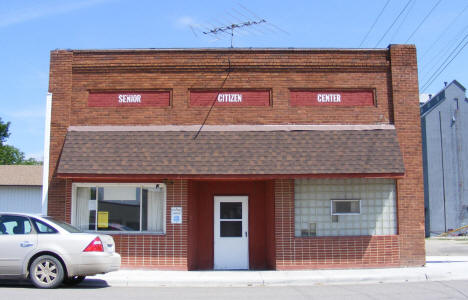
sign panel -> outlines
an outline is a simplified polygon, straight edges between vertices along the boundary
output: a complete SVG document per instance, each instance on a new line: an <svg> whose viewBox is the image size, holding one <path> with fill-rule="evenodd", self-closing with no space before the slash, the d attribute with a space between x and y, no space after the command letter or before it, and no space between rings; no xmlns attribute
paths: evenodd
<svg viewBox="0 0 468 300"><path fill-rule="evenodd" d="M171 207L171 224L182 224L182 207Z"/></svg>
<svg viewBox="0 0 468 300"><path fill-rule="evenodd" d="M290 90L290 105L293 106L374 106L374 95L373 90L367 90Z"/></svg>
<svg viewBox="0 0 468 300"><path fill-rule="evenodd" d="M170 91L147 91L143 92L133 91L122 91L120 92L90 92L88 98L88 107L168 107L170 104Z"/></svg>
<svg viewBox="0 0 468 300"><path fill-rule="evenodd" d="M109 212L105 211L98 211L98 228L108 228Z"/></svg>
<svg viewBox="0 0 468 300"><path fill-rule="evenodd" d="M235 91L229 90L231 91L190 91L190 106L212 106L213 104L216 106L270 106L270 90L254 90L256 91L248 90L239 90Z"/></svg>

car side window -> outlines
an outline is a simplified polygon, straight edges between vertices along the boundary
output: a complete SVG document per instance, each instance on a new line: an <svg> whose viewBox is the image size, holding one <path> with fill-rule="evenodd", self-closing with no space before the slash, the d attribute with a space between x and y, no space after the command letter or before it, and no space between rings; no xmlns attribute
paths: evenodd
<svg viewBox="0 0 468 300"><path fill-rule="evenodd" d="M0 234L17 235L27 234L31 233L32 229L31 223L30 222L28 218L20 216L8 215L4 215L0 217Z"/></svg>
<svg viewBox="0 0 468 300"><path fill-rule="evenodd" d="M38 234L50 234L57 233L57 230L45 223L36 219L32 219L34 223L36 230Z"/></svg>

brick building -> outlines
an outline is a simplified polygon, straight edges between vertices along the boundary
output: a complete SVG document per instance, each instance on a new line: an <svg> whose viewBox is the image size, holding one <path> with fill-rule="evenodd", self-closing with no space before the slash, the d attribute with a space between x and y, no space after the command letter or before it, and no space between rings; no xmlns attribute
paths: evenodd
<svg viewBox="0 0 468 300"><path fill-rule="evenodd" d="M424 241L424 208L416 56L416 49L409 45L392 45L385 49L360 50L346 49L204 49L120 50L57 50L51 52L50 89L52 96L48 213L88 231L102 231L113 235L124 266L187 270L206 269L296 269L423 265L425 260Z"/></svg>

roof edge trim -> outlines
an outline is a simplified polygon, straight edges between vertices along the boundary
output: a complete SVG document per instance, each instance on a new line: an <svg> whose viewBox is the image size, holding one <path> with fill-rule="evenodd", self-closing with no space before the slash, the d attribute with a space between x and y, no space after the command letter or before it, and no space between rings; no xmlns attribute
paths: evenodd
<svg viewBox="0 0 468 300"><path fill-rule="evenodd" d="M108 132L111 131L173 131L182 132L180 131L196 132L202 129L201 131L282 131L310 131L314 130L319 131L331 131L335 130L339 131L350 130L395 130L395 126L391 124L345 125L341 124L319 125L310 124L298 125L247 125L205 125L197 124L195 125L166 125L120 126L116 125L92 126L69 126L68 131Z"/></svg>
<svg viewBox="0 0 468 300"><path fill-rule="evenodd" d="M382 178L397 179L405 177L405 172L383 173L331 173L309 174L109 174L71 173L62 172L57 174L57 178L68 179L72 179L88 181L91 180L126 180L130 182L141 180L149 180L152 182L156 180L161 180L161 181L181 179L204 180L266 180L277 179L318 178Z"/></svg>

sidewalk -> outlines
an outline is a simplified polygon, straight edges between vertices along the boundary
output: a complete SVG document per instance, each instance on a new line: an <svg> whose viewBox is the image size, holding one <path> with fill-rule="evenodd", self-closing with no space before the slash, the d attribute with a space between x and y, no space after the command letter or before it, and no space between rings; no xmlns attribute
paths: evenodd
<svg viewBox="0 0 468 300"><path fill-rule="evenodd" d="M96 285L105 282L110 286L151 287L201 287L264 286L301 285L366 284L375 283L433 281L468 280L468 256L428 256L426 267L406 268L362 269L294 271L169 271L135 270L123 269L119 271L106 274L89 277L81 285Z"/></svg>

